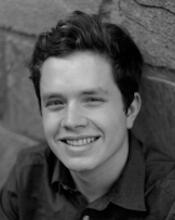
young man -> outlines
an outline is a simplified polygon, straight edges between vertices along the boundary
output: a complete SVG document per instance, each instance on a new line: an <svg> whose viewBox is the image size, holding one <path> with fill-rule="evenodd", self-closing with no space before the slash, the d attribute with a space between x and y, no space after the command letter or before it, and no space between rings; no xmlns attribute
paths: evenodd
<svg viewBox="0 0 175 220"><path fill-rule="evenodd" d="M173 197L167 204L167 209L162 209L160 198L160 187L145 186L145 166L140 144L133 136L130 131L139 112L141 104L139 89L142 67L142 56L132 39L119 27L113 24L102 22L98 16L90 15L80 12L74 12L71 16L60 22L50 31L40 35L36 44L31 63L31 76L39 103L47 144L46 146L37 147L21 152L14 168L1 193L1 219L14 220L18 219L23 220L67 220L90 219L96 220L129 219L144 219L157 220L174 218L165 218L168 214ZM153 196L151 196L152 187L154 187Z"/></svg>

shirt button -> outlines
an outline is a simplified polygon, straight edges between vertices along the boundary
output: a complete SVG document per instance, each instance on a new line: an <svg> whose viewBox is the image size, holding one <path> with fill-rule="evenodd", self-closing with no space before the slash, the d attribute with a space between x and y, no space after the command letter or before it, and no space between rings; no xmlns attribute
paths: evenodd
<svg viewBox="0 0 175 220"><path fill-rule="evenodd" d="M85 215L82 220L90 220L90 217L86 215Z"/></svg>

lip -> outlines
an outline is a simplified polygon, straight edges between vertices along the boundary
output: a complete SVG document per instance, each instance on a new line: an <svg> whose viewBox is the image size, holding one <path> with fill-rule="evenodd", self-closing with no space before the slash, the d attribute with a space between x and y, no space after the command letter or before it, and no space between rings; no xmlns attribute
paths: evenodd
<svg viewBox="0 0 175 220"><path fill-rule="evenodd" d="M63 143L68 146L75 148L85 147L89 146L97 141L100 137L100 135L85 135L81 136L66 136L59 138L59 141Z"/></svg>

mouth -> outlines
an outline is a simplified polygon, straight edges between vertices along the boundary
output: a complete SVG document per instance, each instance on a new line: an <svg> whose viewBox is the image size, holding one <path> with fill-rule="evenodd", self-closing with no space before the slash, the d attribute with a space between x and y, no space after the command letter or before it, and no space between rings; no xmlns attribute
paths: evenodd
<svg viewBox="0 0 175 220"><path fill-rule="evenodd" d="M91 136L89 137L78 137L74 138L76 137L71 137L61 138L60 141L68 145L75 146L82 146L87 145L93 143L99 139L101 137L99 136Z"/></svg>

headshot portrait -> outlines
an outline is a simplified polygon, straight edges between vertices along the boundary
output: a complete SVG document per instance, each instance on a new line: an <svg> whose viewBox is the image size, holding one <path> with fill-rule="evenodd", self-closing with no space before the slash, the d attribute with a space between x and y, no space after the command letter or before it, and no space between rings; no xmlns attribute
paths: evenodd
<svg viewBox="0 0 175 220"><path fill-rule="evenodd" d="M26 65L29 74L27 78L37 102L29 108L38 108L37 115L40 120L43 132L38 139L26 134L26 140L31 139L30 144L26 141L26 147L13 148L14 155L13 162L0 189L0 220L96 220L112 220L116 219L125 220L173 220L175 215L175 157L173 153L173 138L167 138L173 130L173 120L167 119L168 105L159 109L161 101L173 97L173 91L169 97L165 90L165 85L174 85L173 73L168 73L170 78L161 77L166 68L160 69L161 73L152 74L156 67L149 63L149 58L153 60L155 48L146 53L146 46L149 42L146 35L142 40L136 25L132 30L129 24L129 20L125 23L111 12L112 2L102 1L98 10L90 12L81 8L69 11L59 18L55 24L38 32ZM120 1L116 4L127 11L127 7L134 10L134 4ZM39 129L37 119L33 125L26 128L30 131L35 128L34 137ZM144 7L140 2L136 7ZM173 113L172 109L169 113L169 118Z"/></svg>

